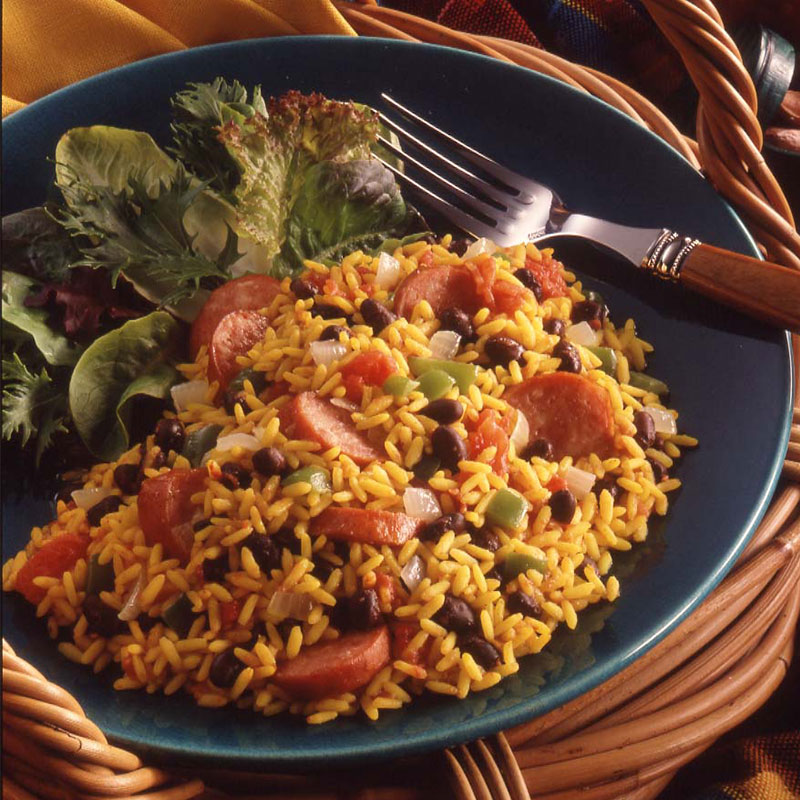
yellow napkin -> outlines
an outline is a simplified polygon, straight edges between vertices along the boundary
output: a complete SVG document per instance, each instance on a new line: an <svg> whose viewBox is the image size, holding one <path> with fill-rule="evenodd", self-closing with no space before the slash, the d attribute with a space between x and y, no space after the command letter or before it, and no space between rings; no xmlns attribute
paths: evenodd
<svg viewBox="0 0 800 800"><path fill-rule="evenodd" d="M2 112L4 116L57 89L113 67L163 53L216 42L267 36L299 34L356 34L330 0L4 0L2 13Z"/></svg>

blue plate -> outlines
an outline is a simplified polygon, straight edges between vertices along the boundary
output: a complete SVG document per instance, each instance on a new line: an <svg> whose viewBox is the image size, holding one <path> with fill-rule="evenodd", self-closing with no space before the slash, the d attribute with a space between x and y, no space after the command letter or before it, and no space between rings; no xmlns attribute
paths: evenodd
<svg viewBox="0 0 800 800"><path fill-rule="evenodd" d="M359 717L317 727L284 716L266 719L254 713L196 708L188 697L113 692L111 675L98 677L60 657L30 608L16 596L6 598L3 611L4 636L51 679L73 692L89 715L115 742L160 757L266 766L301 767L413 754L486 735L533 718L598 685L649 649L699 604L730 568L763 514L776 483L789 432L792 394L789 336L621 267L610 268L590 250L566 247L558 252L604 294L617 323L634 317L641 335L656 347L649 369L669 384L683 430L700 437L700 448L688 453L676 472L684 483L663 526L655 525L649 542L616 563L623 591L615 605L590 609L578 632L561 634L552 650L525 660L519 673L493 689L460 702L434 696L398 712L386 712L375 725ZM169 97L189 81L209 81L219 74L249 85L260 82L268 95L294 88L377 105L384 90L514 169L553 186L575 209L629 224L672 227L722 247L756 255L755 246L738 219L701 176L659 139L603 103L548 78L480 56L438 47L364 38L304 37L230 43L157 57L100 75L40 100L3 122L3 213L43 202L53 178L49 158L61 133L73 126L101 123L146 130L167 144ZM5 559L25 543L30 525L47 520L48 507L25 502L4 507L3 546Z"/></svg>

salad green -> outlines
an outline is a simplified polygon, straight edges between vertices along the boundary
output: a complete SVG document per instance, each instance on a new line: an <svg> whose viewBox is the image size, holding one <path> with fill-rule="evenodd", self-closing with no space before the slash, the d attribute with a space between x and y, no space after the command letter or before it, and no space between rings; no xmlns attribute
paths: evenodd
<svg viewBox="0 0 800 800"><path fill-rule="evenodd" d="M337 259L356 250L373 250L386 240L422 235L425 222L403 199L393 175L371 155L381 128L377 113L363 105L294 92L266 101L260 91L218 78L210 83L192 83L171 99L173 141L164 148L147 133L101 125L69 129L58 143L54 154L56 201L3 218L3 436L21 450L34 451L37 467L43 453L62 439L74 445L77 440L96 458L113 459L128 446L140 410L162 409L178 376L175 365L184 359L185 324L193 321L212 289L231 279L252 272L279 278L299 272L305 259Z"/></svg>

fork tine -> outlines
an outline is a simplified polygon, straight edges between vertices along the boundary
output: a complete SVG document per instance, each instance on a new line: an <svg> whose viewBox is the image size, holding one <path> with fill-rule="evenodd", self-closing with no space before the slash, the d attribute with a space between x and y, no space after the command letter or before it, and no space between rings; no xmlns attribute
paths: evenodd
<svg viewBox="0 0 800 800"><path fill-rule="evenodd" d="M458 747L463 760L463 765L466 773L470 779L472 788L475 793L477 800L494 800L485 779L477 765L469 749L464 744Z"/></svg>
<svg viewBox="0 0 800 800"><path fill-rule="evenodd" d="M473 791L471 785L463 768L458 760L449 749L445 749L444 753L449 763L450 769L450 773L459 800L477 800Z"/></svg>
<svg viewBox="0 0 800 800"><path fill-rule="evenodd" d="M443 216L456 225L469 235L476 237L497 238L499 230L475 218L444 200L436 194L383 159L377 158L381 163L394 174L398 180L410 186L422 195L425 201L429 204Z"/></svg>
<svg viewBox="0 0 800 800"><path fill-rule="evenodd" d="M531 800L529 792L523 775L518 762L504 734L501 732L495 736L495 742L505 767L505 771L513 796L514 800Z"/></svg>
<svg viewBox="0 0 800 800"><path fill-rule="evenodd" d="M495 200L505 208L523 210L525 206L520 203L518 197L507 192L491 184L475 175L433 148L380 112L379 117L382 123L400 137L404 137L416 147L422 150L460 176L463 180L476 188L481 192ZM400 157L408 158L407 154L403 152ZM445 137L450 135L439 132Z"/></svg>
<svg viewBox="0 0 800 800"><path fill-rule="evenodd" d="M495 800L512 800L508 788L500 770L491 752L482 738L473 743L486 767L486 777L494 796Z"/></svg>
<svg viewBox="0 0 800 800"><path fill-rule="evenodd" d="M531 181L489 158L453 136L441 130L397 101L385 92L380 96L391 106L403 115L456 148L466 159L475 164L491 175L519 193L515 199L524 204L530 204L534 199L530 192Z"/></svg>
<svg viewBox="0 0 800 800"><path fill-rule="evenodd" d="M402 150L383 137L379 137L378 141L383 147L407 162L412 164L429 176L438 183L445 186L468 206L484 215L491 220L495 220L498 212L496 208L474 197L408 153Z"/></svg>

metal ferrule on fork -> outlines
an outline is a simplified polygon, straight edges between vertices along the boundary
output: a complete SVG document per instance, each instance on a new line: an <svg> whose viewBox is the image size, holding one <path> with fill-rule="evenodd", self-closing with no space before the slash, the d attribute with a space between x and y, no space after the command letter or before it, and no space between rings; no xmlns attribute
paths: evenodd
<svg viewBox="0 0 800 800"><path fill-rule="evenodd" d="M699 240L689 237L684 237L674 231L663 229L661 233L643 259L640 266L644 270L665 280L676 282L680 280L680 273L684 262L689 253L700 244Z"/></svg>

